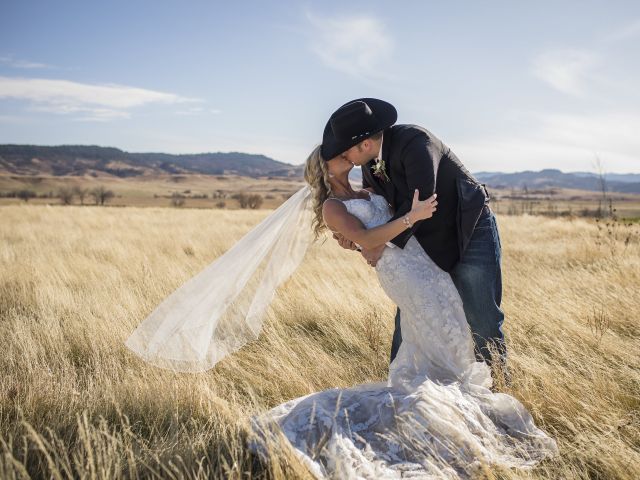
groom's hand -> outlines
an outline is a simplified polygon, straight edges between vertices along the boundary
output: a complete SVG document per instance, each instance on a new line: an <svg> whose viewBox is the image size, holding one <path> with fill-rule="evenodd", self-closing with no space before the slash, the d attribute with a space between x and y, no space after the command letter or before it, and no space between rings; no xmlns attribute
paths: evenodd
<svg viewBox="0 0 640 480"><path fill-rule="evenodd" d="M338 241L339 244L342 248L352 250L356 250L357 246L351 241L346 238L341 234L337 232L333 232L333 238Z"/></svg>
<svg viewBox="0 0 640 480"><path fill-rule="evenodd" d="M381 246L370 249L363 248L361 252L363 257L367 260L367 262L370 266L375 267L378 261L381 257L386 245L382 244Z"/></svg>

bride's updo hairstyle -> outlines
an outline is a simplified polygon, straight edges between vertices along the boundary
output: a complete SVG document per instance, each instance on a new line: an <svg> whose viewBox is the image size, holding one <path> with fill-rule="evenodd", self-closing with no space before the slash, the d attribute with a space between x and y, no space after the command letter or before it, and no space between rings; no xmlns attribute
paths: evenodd
<svg viewBox="0 0 640 480"><path fill-rule="evenodd" d="M331 190L326 162L321 155L321 146L317 146L308 157L306 161L304 174L305 180L311 188L312 200L312 205L314 213L313 228L317 239L326 228L322 213L322 207L325 200L329 197Z"/></svg>

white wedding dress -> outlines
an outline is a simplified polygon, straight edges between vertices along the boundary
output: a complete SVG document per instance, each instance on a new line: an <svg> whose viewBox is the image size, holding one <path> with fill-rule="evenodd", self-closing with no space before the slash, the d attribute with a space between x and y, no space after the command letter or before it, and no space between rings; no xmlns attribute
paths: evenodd
<svg viewBox="0 0 640 480"><path fill-rule="evenodd" d="M401 309L402 342L396 358L391 362L388 382L363 384L351 388L326 390L288 401L253 419L255 431L264 436L268 430L263 426L276 423L311 472L319 478L355 479L420 478L475 478L483 469L495 465L526 468L557 452L556 442L536 426L527 410L513 396L489 391L492 381L488 365L475 360L473 342L459 295L450 277L431 260L413 236L403 248L386 248L376 267L378 278L385 292ZM369 228L385 223L391 216L387 202L382 196L371 194L371 200L355 199L344 201L347 210Z"/></svg>

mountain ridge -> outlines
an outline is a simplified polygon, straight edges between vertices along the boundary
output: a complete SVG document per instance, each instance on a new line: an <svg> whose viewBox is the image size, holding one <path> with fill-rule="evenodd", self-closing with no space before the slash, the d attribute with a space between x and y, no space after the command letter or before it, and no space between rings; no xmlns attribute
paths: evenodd
<svg viewBox="0 0 640 480"><path fill-rule="evenodd" d="M565 172L555 169L544 169L539 171L526 170L526 171L508 173L502 172L490 172L484 171L472 173L474 177L480 182L485 184L489 187L497 189L537 189L560 188L595 191L601 191L600 177L596 173L582 172ZM640 193L640 174L626 174L613 173L604 175L607 191L621 193ZM358 183L363 179L359 169L353 169L350 175L351 182Z"/></svg>
<svg viewBox="0 0 640 480"><path fill-rule="evenodd" d="M37 175L48 174L56 176L68 175L73 176L89 175L96 176L103 174L120 177L132 177L145 175L197 173L215 175L226 175L231 174L254 177L268 176L281 177L301 177L303 167L280 162L264 155L235 152L212 152L192 154L173 154L150 152L129 152L113 147L105 147L93 145L70 145L48 146L9 144L2 144L0 148L0 173L8 173L16 175Z"/></svg>
<svg viewBox="0 0 640 480"><path fill-rule="evenodd" d="M1 144L0 149L0 174L25 175L81 176L86 175L95 176L106 175L124 178L164 174L186 174L235 175L251 177L302 178L305 166L288 164L263 155L238 152L211 152L191 154L172 154L157 152L129 152L113 147L105 147L94 145L69 145L49 146L10 144ZM602 188L600 177L596 174L588 172L563 172L558 169L545 169L538 171L529 170L511 173L482 171L473 174L480 182L497 189L535 189L558 188L598 191ZM604 175L607 191L623 193L640 193L640 174L609 173ZM349 177L356 183L362 180L360 169L354 169Z"/></svg>
<svg viewBox="0 0 640 480"><path fill-rule="evenodd" d="M602 190L602 181L598 174L586 172L563 172L557 169L545 169L538 171L526 171L509 173L499 172L480 172L474 173L475 179L494 188L542 189L549 188L563 188L596 191ZM603 174L605 185L607 191L622 193L640 193L640 174Z"/></svg>

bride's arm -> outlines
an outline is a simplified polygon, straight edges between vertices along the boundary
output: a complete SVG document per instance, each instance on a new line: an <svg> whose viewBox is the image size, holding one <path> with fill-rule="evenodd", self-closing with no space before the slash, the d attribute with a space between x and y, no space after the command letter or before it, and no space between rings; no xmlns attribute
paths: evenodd
<svg viewBox="0 0 640 480"><path fill-rule="evenodd" d="M367 230L356 217L350 214L343 203L338 200L330 199L323 204L323 217L326 225L333 231L337 231L348 239L364 248L373 248L381 245L394 238L408 228L403 217ZM423 201L418 200L418 190L415 190L412 209L407 214L410 225L420 220L430 218L435 210L437 203L435 199L435 195Z"/></svg>

